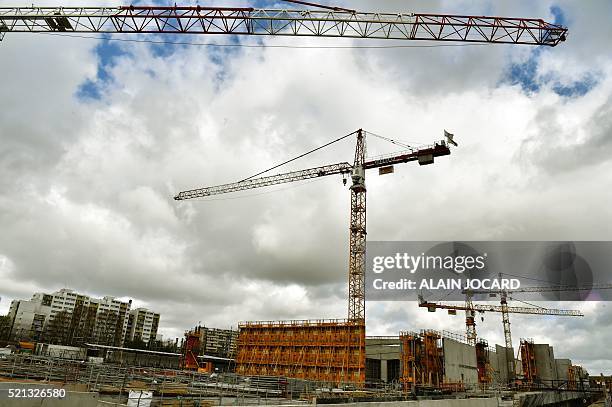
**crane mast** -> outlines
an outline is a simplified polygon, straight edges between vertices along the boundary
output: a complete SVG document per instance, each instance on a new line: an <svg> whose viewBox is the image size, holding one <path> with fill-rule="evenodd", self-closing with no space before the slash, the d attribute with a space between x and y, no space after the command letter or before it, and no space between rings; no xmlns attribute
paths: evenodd
<svg viewBox="0 0 612 407"><path fill-rule="evenodd" d="M348 317L350 320L363 321L365 324L365 263L366 241L366 199L365 170L364 166L365 160L365 138L362 130L360 129L357 135L357 140L352 177L352 184L350 188L351 196L351 201L349 247L349 269L348 287L349 304Z"/></svg>
<svg viewBox="0 0 612 407"><path fill-rule="evenodd" d="M188 34L214 34L365 38L395 40L421 40L538 45L555 46L566 39L567 29L562 26L546 22L542 19L420 13L394 13L362 12L332 7L323 7L311 3L301 2L320 9L266 9L247 7L161 6L77 7L0 7L0 40L8 32L118 33L165 33Z"/></svg>
<svg viewBox="0 0 612 407"><path fill-rule="evenodd" d="M501 308L502 322L504 333L505 346L507 367L508 377L508 381L511 382L514 380L515 372L514 355L512 351L512 341L510 325L509 310L506 293L502 293L500 304Z"/></svg>

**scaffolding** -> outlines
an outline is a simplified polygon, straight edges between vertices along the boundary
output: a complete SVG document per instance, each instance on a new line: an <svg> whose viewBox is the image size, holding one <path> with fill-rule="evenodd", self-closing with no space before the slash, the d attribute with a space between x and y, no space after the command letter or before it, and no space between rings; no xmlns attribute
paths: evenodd
<svg viewBox="0 0 612 407"><path fill-rule="evenodd" d="M444 372L443 365L443 349L441 343L442 336L439 332L430 330L423 330L420 334L413 332L400 332L401 360L401 382L405 391L415 391L416 387L441 387L443 383Z"/></svg>
<svg viewBox="0 0 612 407"><path fill-rule="evenodd" d="M576 390L577 386L576 385L576 371L575 366L571 365L569 366L568 367L568 377L567 386L568 390Z"/></svg>
<svg viewBox="0 0 612 407"><path fill-rule="evenodd" d="M479 339L475 346L478 375L478 382L481 384L489 384L492 380L490 360L490 349L487 341L483 339Z"/></svg>
<svg viewBox="0 0 612 407"><path fill-rule="evenodd" d="M199 326L194 329L195 330L185 332L185 340L180 359L180 368L187 370L198 370L199 372L200 367L197 358L200 353L201 343L200 339L201 335L201 331Z"/></svg>
<svg viewBox="0 0 612 407"><path fill-rule="evenodd" d="M362 321L346 320L294 320L292 321L272 321L244 322L239 325L238 349L236 361L236 374L253 376L282 376L331 383L336 385L351 384L362 386L365 382L365 325Z"/></svg>
<svg viewBox="0 0 612 407"><path fill-rule="evenodd" d="M536 361L534 344L532 339L520 339L520 350L522 370L524 379L524 382L530 384L534 382L537 377Z"/></svg>

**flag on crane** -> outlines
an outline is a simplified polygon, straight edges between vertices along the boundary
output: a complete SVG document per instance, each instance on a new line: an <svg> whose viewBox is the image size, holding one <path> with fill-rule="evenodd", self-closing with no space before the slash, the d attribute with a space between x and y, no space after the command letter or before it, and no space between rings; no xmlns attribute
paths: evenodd
<svg viewBox="0 0 612 407"><path fill-rule="evenodd" d="M444 130L444 135L446 138L448 143L453 145L456 147L458 147L458 144L452 139L454 138L454 134L449 133L448 131Z"/></svg>

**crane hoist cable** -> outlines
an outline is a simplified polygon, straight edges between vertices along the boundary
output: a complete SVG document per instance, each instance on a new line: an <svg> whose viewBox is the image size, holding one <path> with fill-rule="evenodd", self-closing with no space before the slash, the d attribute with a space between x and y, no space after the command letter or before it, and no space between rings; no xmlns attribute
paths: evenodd
<svg viewBox="0 0 612 407"><path fill-rule="evenodd" d="M323 145L308 151L308 152L299 155L293 158L276 165L272 167L257 173L246 178L238 182L248 181L248 180L268 172L272 170L310 154L329 146L344 139L354 135L358 132L353 130L353 132L338 138L334 140Z"/></svg>

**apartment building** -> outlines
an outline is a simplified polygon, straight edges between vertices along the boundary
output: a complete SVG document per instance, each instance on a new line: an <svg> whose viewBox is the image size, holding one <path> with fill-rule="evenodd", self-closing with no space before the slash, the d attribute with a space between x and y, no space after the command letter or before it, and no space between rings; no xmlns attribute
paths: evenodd
<svg viewBox="0 0 612 407"><path fill-rule="evenodd" d="M123 302L113 297L107 296L100 299L77 293L69 289L62 289L53 293L35 293L30 300L12 300L8 315L11 320L11 336L15 339L27 339L37 341L43 341L66 345L81 345L87 342L116 346L122 346L127 332L128 316L131 306L131 300Z"/></svg>
<svg viewBox="0 0 612 407"><path fill-rule="evenodd" d="M140 340L148 344L150 340L155 340L157 336L157 331L159 326L160 314L141 307L130 311L128 318L127 329L127 335L126 339L131 341Z"/></svg>
<svg viewBox="0 0 612 407"><path fill-rule="evenodd" d="M201 327L200 332L201 354L213 356L232 358L236 355L238 334L238 331L226 329L224 329Z"/></svg>

